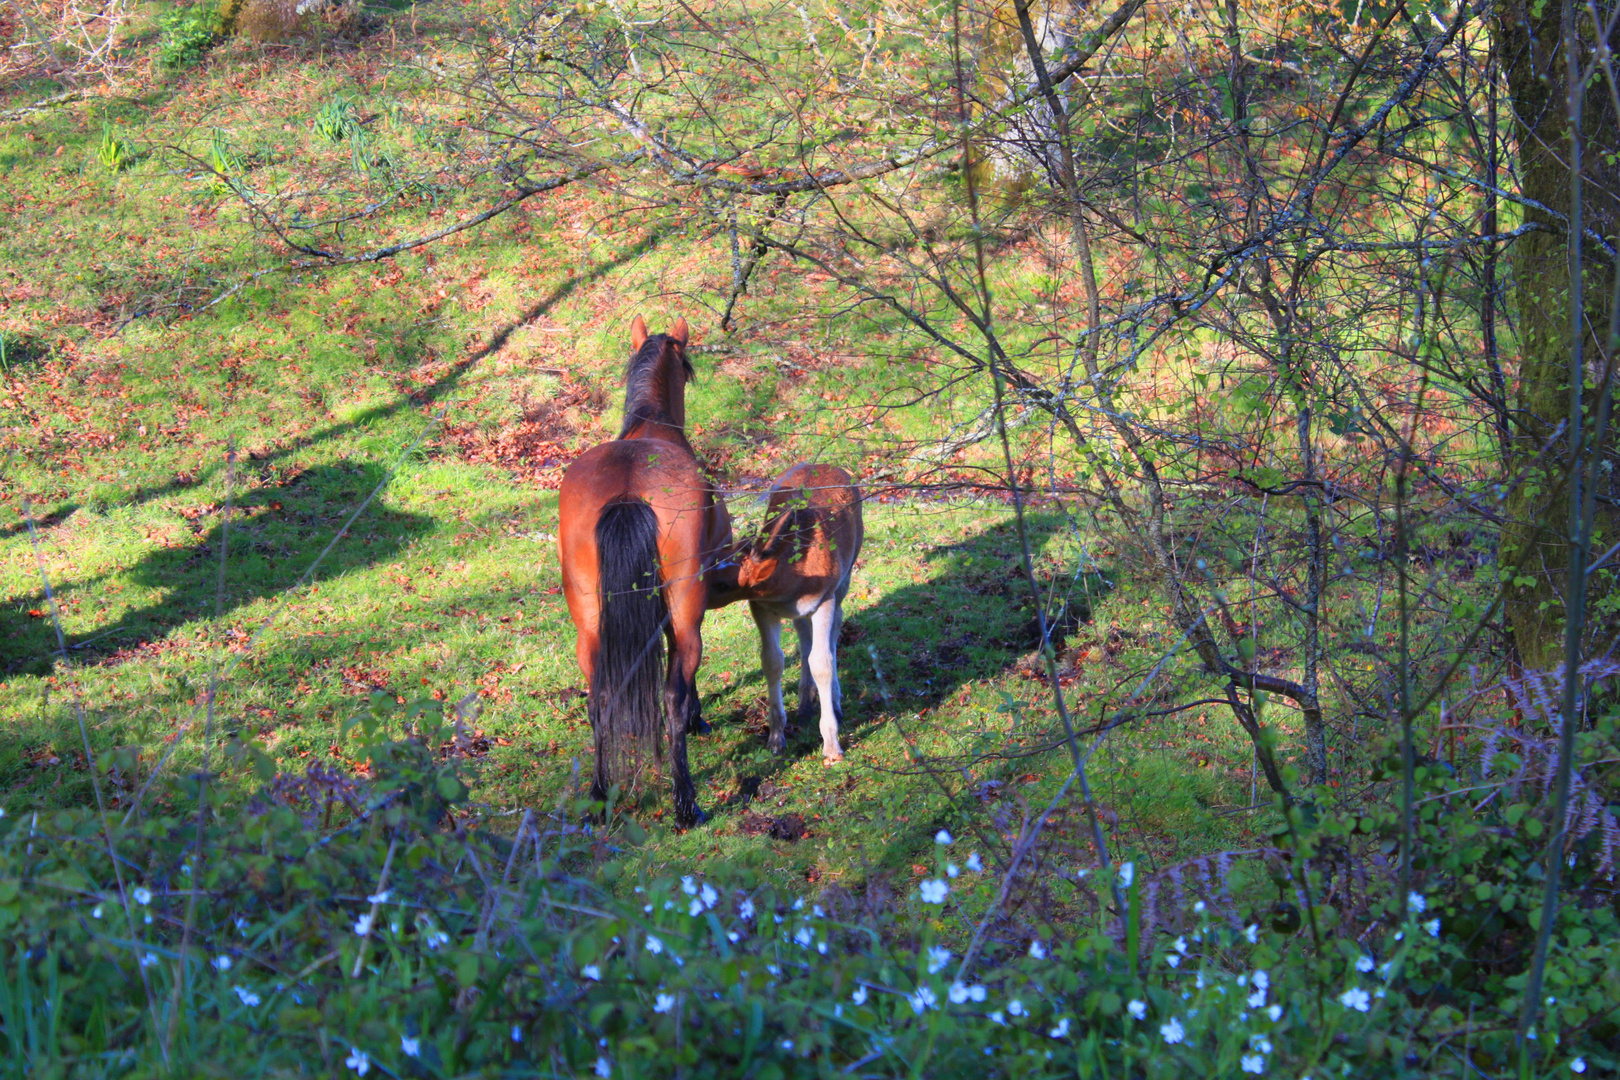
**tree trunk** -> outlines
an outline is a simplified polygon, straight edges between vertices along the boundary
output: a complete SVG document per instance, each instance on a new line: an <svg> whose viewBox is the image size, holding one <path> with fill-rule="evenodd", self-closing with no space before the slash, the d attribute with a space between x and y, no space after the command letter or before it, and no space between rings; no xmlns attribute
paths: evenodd
<svg viewBox="0 0 1620 1080"><path fill-rule="evenodd" d="M1569 438L1572 280L1570 267L1571 131L1565 51L1560 47L1564 13L1560 0L1500 0L1495 16L1499 56L1511 105L1522 195L1547 209L1525 208L1526 219L1548 227L1516 240L1510 252L1513 310L1517 320L1518 376L1513 408L1507 517L1502 546L1502 566L1517 568L1518 581L1507 592L1505 615L1523 668L1546 669L1561 667L1569 545L1572 445ZM1583 343L1585 413L1592 415L1611 353L1611 313L1615 280L1613 263L1593 234L1613 248L1620 219L1620 169L1609 160L1620 146L1616 115L1604 78L1589 79L1582 104L1583 197L1578 217L1584 228L1582 278L1586 332ZM1598 470L1596 544L1614 543L1617 522L1612 446L1603 446L1604 466ZM1595 580L1587 598L1591 632L1604 639L1612 637L1615 621L1602 615L1613 601ZM1590 68L1596 55L1594 30L1583 6L1575 7L1579 62ZM1600 16L1610 19L1616 0L1598 3Z"/></svg>

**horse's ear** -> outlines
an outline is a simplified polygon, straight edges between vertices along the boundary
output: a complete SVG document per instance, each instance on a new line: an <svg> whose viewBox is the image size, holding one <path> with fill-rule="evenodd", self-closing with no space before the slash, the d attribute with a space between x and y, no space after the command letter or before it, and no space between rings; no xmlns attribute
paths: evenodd
<svg viewBox="0 0 1620 1080"><path fill-rule="evenodd" d="M668 334L678 341L683 348L687 345L689 338L689 332L688 325L684 317L679 317L673 325Z"/></svg>
<svg viewBox="0 0 1620 1080"><path fill-rule="evenodd" d="M648 333L646 325L642 316L638 314L633 320L631 327L631 337L632 351L638 351L647 339Z"/></svg>

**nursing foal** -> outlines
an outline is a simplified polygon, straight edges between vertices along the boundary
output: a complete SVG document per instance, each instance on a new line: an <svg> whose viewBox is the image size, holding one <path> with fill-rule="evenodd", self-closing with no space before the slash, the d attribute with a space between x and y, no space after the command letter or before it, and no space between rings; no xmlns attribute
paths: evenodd
<svg viewBox="0 0 1620 1080"><path fill-rule="evenodd" d="M823 760L830 765L843 759L837 733L842 720L841 691L837 671L837 648L842 619L842 604L863 538L860 493L849 474L835 466L804 463L789 468L772 486L766 520L757 539L734 549L735 574L716 575L707 602L711 609L747 598L761 637L761 660L769 691L769 750L779 754L784 750L786 717L782 694L784 659L780 643L781 619L792 619L798 635L801 661L798 709L800 722L807 722L819 699Z"/></svg>

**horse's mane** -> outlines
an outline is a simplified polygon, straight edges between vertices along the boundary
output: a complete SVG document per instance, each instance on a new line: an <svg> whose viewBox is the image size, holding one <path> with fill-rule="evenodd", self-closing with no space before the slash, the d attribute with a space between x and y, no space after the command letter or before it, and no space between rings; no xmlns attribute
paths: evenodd
<svg viewBox="0 0 1620 1080"><path fill-rule="evenodd" d="M661 384L660 375L666 350L680 348L676 339L666 334L650 335L630 360L626 378L626 393L622 424L619 438L623 438L631 429L645 422L661 423L672 427L677 426L660 396ZM693 366L682 349L681 358L687 380L695 376Z"/></svg>

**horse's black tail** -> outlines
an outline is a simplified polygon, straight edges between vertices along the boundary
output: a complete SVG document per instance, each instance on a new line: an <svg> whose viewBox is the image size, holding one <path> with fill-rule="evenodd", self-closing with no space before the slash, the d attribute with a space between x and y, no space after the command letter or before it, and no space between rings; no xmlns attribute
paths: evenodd
<svg viewBox="0 0 1620 1080"><path fill-rule="evenodd" d="M614 503L603 509L596 526L598 577L602 607L598 628L599 645L587 704L596 752L593 797L601 800L615 783L628 789L648 762L662 757L663 732L664 632L666 608L658 573L657 520L652 508L638 498Z"/></svg>

